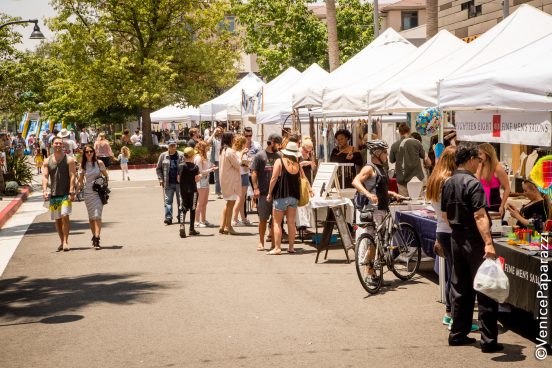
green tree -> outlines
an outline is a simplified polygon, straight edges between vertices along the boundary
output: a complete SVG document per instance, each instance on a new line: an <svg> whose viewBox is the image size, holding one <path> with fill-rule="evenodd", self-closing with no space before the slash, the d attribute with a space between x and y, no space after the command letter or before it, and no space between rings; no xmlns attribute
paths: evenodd
<svg viewBox="0 0 552 368"><path fill-rule="evenodd" d="M49 91L48 112L53 115L59 113L65 116L72 111L82 112L90 117L109 110L124 108L141 112L145 146L152 147L150 111L169 103L186 102L194 106L212 96L215 89L227 86L235 80L235 65L238 56L234 36L220 25L229 7L226 2L210 0L199 1L191 0L51 0L59 15L48 23L50 28L58 32L56 40L52 45L52 53L60 62L60 72Z"/></svg>
<svg viewBox="0 0 552 368"><path fill-rule="evenodd" d="M260 74L267 79L271 79L292 65L299 69L304 69L315 62L327 69L329 65L328 55L327 28L324 22L320 21L308 7L316 1L312 0L232 0L233 10L241 27L241 33L244 46L246 52L257 54ZM373 40L373 10L371 4L358 0L336 0L336 10L337 32L341 63L345 62Z"/></svg>

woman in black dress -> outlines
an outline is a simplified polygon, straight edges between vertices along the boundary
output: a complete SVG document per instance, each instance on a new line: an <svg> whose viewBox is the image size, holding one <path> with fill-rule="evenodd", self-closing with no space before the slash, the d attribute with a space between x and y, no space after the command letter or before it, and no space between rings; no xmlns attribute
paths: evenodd
<svg viewBox="0 0 552 368"><path fill-rule="evenodd" d="M512 217L518 220L517 225L523 228L527 228L529 224L535 225L535 221L542 224L550 218L551 212L551 206L550 199L545 195L539 192L535 183L530 180L524 180L522 185L525 196L531 201L523 206L519 211L511 205L508 205L508 209ZM535 228L535 230L540 231L541 229Z"/></svg>
<svg viewBox="0 0 552 368"><path fill-rule="evenodd" d="M340 185L344 182L344 188L353 188L352 182L357 173L361 171L363 163L361 155L357 148L349 145L349 141L351 140L351 133L345 129L340 129L334 135L337 145L330 154L330 162L341 163L351 163L355 166L343 168L338 171L338 177ZM342 179L342 174L345 177Z"/></svg>

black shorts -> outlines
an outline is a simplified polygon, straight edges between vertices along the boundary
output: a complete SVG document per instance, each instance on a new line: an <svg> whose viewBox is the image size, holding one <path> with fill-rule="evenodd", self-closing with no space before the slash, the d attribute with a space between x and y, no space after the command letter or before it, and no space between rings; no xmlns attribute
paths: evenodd
<svg viewBox="0 0 552 368"><path fill-rule="evenodd" d="M198 197L198 193L196 192L193 192L189 193L181 193L181 199L182 197L181 205L182 211L186 211L195 210L197 205Z"/></svg>

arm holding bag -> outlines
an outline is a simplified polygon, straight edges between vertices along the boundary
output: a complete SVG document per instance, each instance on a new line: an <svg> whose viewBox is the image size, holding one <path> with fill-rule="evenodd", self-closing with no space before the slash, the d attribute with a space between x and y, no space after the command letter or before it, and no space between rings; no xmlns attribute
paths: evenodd
<svg viewBox="0 0 552 368"><path fill-rule="evenodd" d="M482 293L502 304L508 297L509 293L509 281L507 276L503 270L500 262L496 259L486 259L479 268L475 277L473 286L476 291Z"/></svg>

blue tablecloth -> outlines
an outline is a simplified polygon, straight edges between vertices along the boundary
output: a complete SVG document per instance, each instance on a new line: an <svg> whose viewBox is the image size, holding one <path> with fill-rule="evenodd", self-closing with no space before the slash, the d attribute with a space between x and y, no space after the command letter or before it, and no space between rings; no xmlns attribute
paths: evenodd
<svg viewBox="0 0 552 368"><path fill-rule="evenodd" d="M420 239L422 248L425 254L430 257L436 258L436 254L434 253L433 248L436 238L436 233L437 221L433 219L420 216L408 211L397 211L395 214L395 220L397 223L404 222L413 226Z"/></svg>

